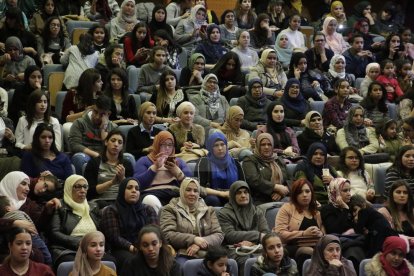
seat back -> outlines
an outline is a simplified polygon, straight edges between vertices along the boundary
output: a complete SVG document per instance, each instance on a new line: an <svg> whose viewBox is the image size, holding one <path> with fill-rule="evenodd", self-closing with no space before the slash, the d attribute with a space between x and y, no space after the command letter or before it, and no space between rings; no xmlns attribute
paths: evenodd
<svg viewBox="0 0 414 276"><path fill-rule="evenodd" d="M77 45L79 43L80 37L83 34L88 32L88 29L86 28L76 28L72 30L71 43L73 45Z"/></svg>
<svg viewBox="0 0 414 276"><path fill-rule="evenodd" d="M385 191L385 187L384 184L386 176L386 170L392 165L391 161L386 163L372 164L365 164L365 168L370 175L374 183L374 188L377 195L383 195Z"/></svg>
<svg viewBox="0 0 414 276"><path fill-rule="evenodd" d="M275 207L267 209L265 215L268 226L271 231L275 226L275 222L276 216L280 208L278 207Z"/></svg>
<svg viewBox="0 0 414 276"><path fill-rule="evenodd" d="M365 78L356 78L355 83L355 88L357 88L359 90L361 86L361 84L364 79Z"/></svg>
<svg viewBox="0 0 414 276"><path fill-rule="evenodd" d="M63 65L59 64L47 64L43 66L43 85L48 88L49 82L49 76L51 72L63 72L65 71Z"/></svg>
<svg viewBox="0 0 414 276"><path fill-rule="evenodd" d="M229 104L231 106L237 105L238 98L231 98Z"/></svg>
<svg viewBox="0 0 414 276"><path fill-rule="evenodd" d="M131 65L127 67L128 77L128 86L129 92L130 94L134 94L137 92L138 84L138 75L140 70L141 69Z"/></svg>
<svg viewBox="0 0 414 276"><path fill-rule="evenodd" d="M57 270L57 276L65 276L69 275L70 272L72 272L74 263L75 262L71 261L69 262L62 262L59 266ZM103 264L111 268L112 269L116 272L116 266L114 262L108 261L102 261Z"/></svg>
<svg viewBox="0 0 414 276"><path fill-rule="evenodd" d="M51 72L49 75L48 79L49 85L48 84L48 89L50 96L50 105L54 107L56 104L56 100L57 92L62 90L63 86L64 74L66 73L62 72Z"/></svg>
<svg viewBox="0 0 414 276"><path fill-rule="evenodd" d="M66 23L66 28L70 39L71 38L73 37L73 33L75 29L87 29L87 30L93 26L99 24L98 22L90 21L72 20L68 20ZM73 42L72 44L74 44Z"/></svg>
<svg viewBox="0 0 414 276"><path fill-rule="evenodd" d="M314 27L310 26L301 26L300 29L300 33L301 31L304 35L305 39L305 44L307 48L311 48L312 43L311 38L314 34Z"/></svg>
<svg viewBox="0 0 414 276"><path fill-rule="evenodd" d="M244 267L244 276L250 276L251 274L251 269L254 263L255 263L257 259L255 256L254 258L250 258L246 260Z"/></svg>
<svg viewBox="0 0 414 276"><path fill-rule="evenodd" d="M359 276L366 276L365 270L365 266L372 260L370 259L365 259L361 261L359 268Z"/></svg>
<svg viewBox="0 0 414 276"><path fill-rule="evenodd" d="M67 119L65 117L62 121L62 118L63 102L67 93L67 91L58 91L56 95L55 112L56 115L59 120L59 121L63 122Z"/></svg>
<svg viewBox="0 0 414 276"><path fill-rule="evenodd" d="M127 139L128 133L131 128L135 126L133 125L122 125L118 127L118 128L124 136L125 137L125 141ZM125 142L124 140L124 145L126 145L126 141Z"/></svg>
<svg viewBox="0 0 414 276"><path fill-rule="evenodd" d="M313 101L309 103L311 104L310 105L311 109L318 112L322 115L324 108L325 102L323 101Z"/></svg>

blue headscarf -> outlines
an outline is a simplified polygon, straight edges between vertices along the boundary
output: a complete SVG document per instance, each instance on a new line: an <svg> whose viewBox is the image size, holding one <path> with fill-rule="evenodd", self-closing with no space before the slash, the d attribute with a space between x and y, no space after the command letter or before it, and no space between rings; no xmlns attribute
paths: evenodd
<svg viewBox="0 0 414 276"><path fill-rule="evenodd" d="M297 84L300 88L300 81L295 78L290 78L287 82L285 86L284 93L281 100L283 104L283 106L295 111L296 112L300 114L303 114L307 112L306 105L306 101L303 96L300 92L296 98L293 98L289 96L289 89L293 84Z"/></svg>
<svg viewBox="0 0 414 276"><path fill-rule="evenodd" d="M212 178L211 189L221 189L225 190L229 189L232 184L239 179L238 174L238 170L234 159L230 155L228 149L228 145L227 140L223 133L219 132L215 132L209 136L206 143L206 147L209 153L208 153L207 157L210 162L211 166ZM222 141L226 144L226 153L223 159L220 159L214 156L213 151L214 144L219 140Z"/></svg>

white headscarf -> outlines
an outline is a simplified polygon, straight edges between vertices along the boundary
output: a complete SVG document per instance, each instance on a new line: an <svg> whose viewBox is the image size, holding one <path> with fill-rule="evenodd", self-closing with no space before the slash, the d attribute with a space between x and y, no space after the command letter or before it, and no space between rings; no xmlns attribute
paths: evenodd
<svg viewBox="0 0 414 276"><path fill-rule="evenodd" d="M337 77L341 78L345 78L346 74L345 70L346 62L345 58L343 55L339 54L335 54L332 58L330 62L329 71L329 72L333 77L337 78ZM338 60L342 60L344 63L344 67L342 72L336 72L334 68L335 65Z"/></svg>
<svg viewBox="0 0 414 276"><path fill-rule="evenodd" d="M195 28L199 28L202 26L200 25L205 25L207 24L207 20L206 19L202 20L197 20L196 15L198 10L203 9L206 13L206 10L204 6L202 5L195 5L191 10L191 16L190 14L191 19L194 23Z"/></svg>
<svg viewBox="0 0 414 276"><path fill-rule="evenodd" d="M134 11L133 15L129 16L125 15L123 12L123 8L128 2L132 2L135 8L135 5L136 5L134 0L124 0L121 5L120 10L120 11L118 14L118 18L119 22L123 24L128 23L126 24L134 23L134 24L138 22L136 13L136 9L134 8Z"/></svg>
<svg viewBox="0 0 414 276"><path fill-rule="evenodd" d="M0 185L0 195L7 196L10 201L13 207L17 210L25 203L27 198L23 200L19 200L17 194L17 186L24 181L28 183L29 185L30 181L30 180L28 176L24 173L19 171L14 171L9 173L1 180Z"/></svg>

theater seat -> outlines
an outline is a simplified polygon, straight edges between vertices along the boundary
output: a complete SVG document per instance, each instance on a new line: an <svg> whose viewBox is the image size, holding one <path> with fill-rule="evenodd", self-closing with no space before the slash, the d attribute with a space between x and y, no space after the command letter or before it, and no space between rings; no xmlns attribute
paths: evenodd
<svg viewBox="0 0 414 276"><path fill-rule="evenodd" d="M69 275L70 272L72 272L74 263L73 261L69 262L64 262L60 264L57 270L57 276L65 276ZM110 261L102 261L102 263L116 271L116 264Z"/></svg>

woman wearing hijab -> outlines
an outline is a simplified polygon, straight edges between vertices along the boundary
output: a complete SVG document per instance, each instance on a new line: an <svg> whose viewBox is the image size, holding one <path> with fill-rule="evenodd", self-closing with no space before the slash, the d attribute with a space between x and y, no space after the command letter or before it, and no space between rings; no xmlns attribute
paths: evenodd
<svg viewBox="0 0 414 276"><path fill-rule="evenodd" d="M230 187L229 196L229 201L218 213L218 219L224 233L224 243L228 245L253 246L261 243L261 241L265 234L270 233L263 209L255 207L251 196L250 189L247 183L243 181L237 181ZM244 263L250 256L238 256L234 251L230 253L230 257L235 258L239 265L242 268Z"/></svg>
<svg viewBox="0 0 414 276"><path fill-rule="evenodd" d="M237 106L240 106L244 112L244 118L241 125L242 128L247 130L252 131L256 130L258 126L266 124L266 110L271 101L269 100L263 92L263 84L261 78L255 77L250 79L248 85L248 90L245 96L240 97L237 102Z"/></svg>
<svg viewBox="0 0 414 276"><path fill-rule="evenodd" d="M200 185L197 180L190 178L185 178L181 184L180 189L180 196L171 200L169 204L164 207L161 211L160 218L160 223L161 229L166 238L167 242L177 251L178 255L176 259L178 263L182 264L188 259L196 257L200 258L210 246L218 246L222 243L224 236L217 218L214 208L206 206L203 200L200 200Z"/></svg>
<svg viewBox="0 0 414 276"><path fill-rule="evenodd" d="M54 262L56 269L60 263L74 260L80 242L83 236L92 231L96 231L100 221L101 214L97 204L87 201L86 196L89 187L86 179L82 176L74 174L67 178L64 185L64 194L61 203L61 208L57 209L54 214L50 226L50 246Z"/></svg>
<svg viewBox="0 0 414 276"><path fill-rule="evenodd" d="M369 29L374 33L379 34L379 32L372 14L372 7L370 2L368 1L361 1L356 4L355 4L353 13L348 19L348 26L354 26L357 21L361 19L367 19L369 24Z"/></svg>
<svg viewBox="0 0 414 276"><path fill-rule="evenodd" d="M191 173L183 160L175 157L175 141L173 135L167 131L161 131L155 136L150 153L146 156L141 157L136 163L134 169L134 178L136 178L140 184L141 194L143 199L143 203L147 204L153 207L157 213L160 207L167 204L173 198L177 196L180 184L186 176L191 176ZM146 199L147 195L153 195Z"/></svg>
<svg viewBox="0 0 414 276"><path fill-rule="evenodd" d="M281 101L283 105L284 109L285 119L286 125L290 127L299 127L304 126L305 121L304 119L307 113L311 110L309 102L304 98L300 90L300 81L295 78L292 78L287 81Z"/></svg>
<svg viewBox="0 0 414 276"><path fill-rule="evenodd" d="M253 78L259 78L263 84L263 93L267 96L275 98L280 98L283 94L283 89L287 81L287 78L280 62L279 64L277 52L273 49L266 49L262 52L259 63L251 69L249 80Z"/></svg>
<svg viewBox="0 0 414 276"><path fill-rule="evenodd" d="M195 175L200 181L200 185L206 188L207 196L204 200L208 206L223 206L227 201L229 194L229 189L234 182L238 180L244 180L244 173L239 163L231 157L229 153L227 140L222 132L213 132L207 139L206 147L209 153L208 153L207 157L200 158L196 166Z"/></svg>
<svg viewBox="0 0 414 276"><path fill-rule="evenodd" d="M342 256L341 243L338 237L331 235L326 235L319 240L314 250L312 255L311 264L308 271L303 271L308 275L313 275L322 276L327 275L350 276L356 276L357 274L353 266L347 259Z"/></svg>
<svg viewBox="0 0 414 276"><path fill-rule="evenodd" d="M217 63L222 56L228 52L228 49L223 46L221 42L221 32L219 26L215 24L212 24L207 27L206 31L207 35L207 39L203 40L196 48L194 52L203 54L206 60L206 68L212 68Z"/></svg>
<svg viewBox="0 0 414 276"><path fill-rule="evenodd" d="M349 49L349 44L346 42L341 34L337 32L338 23L337 20L333 17L329 16L324 19L322 30L326 37L326 42L330 49L336 54L342 54L348 47Z"/></svg>
<svg viewBox="0 0 414 276"><path fill-rule="evenodd" d="M204 77L200 93L191 98L191 102L193 103L196 108L196 113L194 117L194 123L198 124L202 126L206 129L206 133L210 128L219 128L223 124L225 119L227 115L228 110L230 107L226 99L220 92L218 85L218 77L214 74L209 74Z"/></svg>
<svg viewBox="0 0 414 276"><path fill-rule="evenodd" d="M287 176L285 165L285 162L273 152L274 144L273 137L267 133L261 133L256 139L254 154L245 158L242 165L246 177L246 181L251 189L251 195L255 205L259 205L265 203L279 201L289 193L286 182Z"/></svg>
<svg viewBox="0 0 414 276"><path fill-rule="evenodd" d="M139 184L137 180L133 178L125 178L120 184L117 198L115 203L103 209L101 224L101 228L107 240L107 247L111 249L111 253L116 259L118 268L121 268L118 272L122 271L124 262L135 254L138 250L136 246L137 242L138 234L142 227L148 224L158 224L158 217L154 209L147 205L143 204L140 198Z"/></svg>
<svg viewBox="0 0 414 276"><path fill-rule="evenodd" d="M282 65L284 70L288 70L293 51L293 48L290 47L289 40L288 36L284 33L279 33L276 38L275 44L275 48L278 58L279 61Z"/></svg>
<svg viewBox="0 0 414 276"><path fill-rule="evenodd" d="M206 16L206 8L202 5L196 5L191 8L191 15L185 19L181 19L178 23L175 30L174 37L177 43L182 46L186 46L188 52L192 52L193 48L193 45L197 42L201 41L203 38L207 38L206 30L202 31L201 27L207 25Z"/></svg>
<svg viewBox="0 0 414 276"><path fill-rule="evenodd" d="M128 32L132 31L136 23L138 22L136 13L135 4L135 0L124 0L121 5L120 10L117 16L110 21L110 40L115 42L120 40L122 36L123 36Z"/></svg>
<svg viewBox="0 0 414 276"><path fill-rule="evenodd" d="M333 167L327 164L327 150L324 144L319 142L315 142L309 147L306 155L307 159L297 165L295 169L294 176L294 180L301 179L305 179L313 184L313 189L315 193L316 200L321 204L325 204L328 203L328 186L333 179L337 177L337 173Z"/></svg>
<svg viewBox="0 0 414 276"><path fill-rule="evenodd" d="M336 142L341 150L349 146L353 146L359 149L362 155L375 153L378 151L379 143L373 128L365 127L364 123L365 115L365 111L363 107L358 105L352 107L349 111L343 128L339 129L336 136Z"/></svg>
<svg viewBox="0 0 414 276"><path fill-rule="evenodd" d="M182 69L179 82L180 87L195 86L201 85L204 78L207 73L205 69L205 58L202 54L198 53L193 53L190 57L188 61L188 65Z"/></svg>
<svg viewBox="0 0 414 276"><path fill-rule="evenodd" d="M243 160L242 155L245 154L250 155L252 154L250 150L251 146L250 141L250 133L244 129L241 128L241 125L244 118L244 113L243 109L236 105L230 107L227 116L226 120L222 126L219 129L225 136L228 142L228 149L230 153L234 158L238 158L239 160Z"/></svg>
<svg viewBox="0 0 414 276"><path fill-rule="evenodd" d="M173 29L171 25L166 23L167 17L167 12L165 6L163 5L157 4L159 5L155 5L152 11L152 18L148 26L152 35L156 33L155 32L159 30L163 30L167 32L170 36L171 37L173 37Z"/></svg>
<svg viewBox="0 0 414 276"><path fill-rule="evenodd" d="M68 276L81 276L85 275L104 276L116 276L117 274L114 270L102 263L101 260L105 252L105 238L101 231L95 231L89 233L84 236L80 242L75 258L72 271Z"/></svg>
<svg viewBox="0 0 414 276"><path fill-rule="evenodd" d="M297 137L298 144L302 153L305 153L311 144L315 142L320 142L324 144L328 151L329 155L339 155L339 149L335 141L335 136L333 135L324 128L322 115L316 111L309 111L306 115L304 120L305 128L302 133L300 133Z"/></svg>
<svg viewBox="0 0 414 276"><path fill-rule="evenodd" d="M365 265L365 272L367 276L376 276L401 275L408 276L414 274L414 268L412 264L405 258L407 250L407 245L405 240L397 236L390 236L385 239L383 246L382 252L378 252L371 260L370 262Z"/></svg>
<svg viewBox="0 0 414 276"><path fill-rule="evenodd" d="M330 8L330 12L324 17L332 17L336 19L339 27L339 30L337 30L341 33L348 27L347 24L347 19L346 15L344 11L344 6L342 2L340 1L333 1L331 4Z"/></svg>

